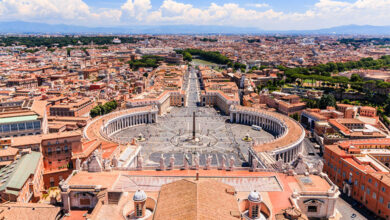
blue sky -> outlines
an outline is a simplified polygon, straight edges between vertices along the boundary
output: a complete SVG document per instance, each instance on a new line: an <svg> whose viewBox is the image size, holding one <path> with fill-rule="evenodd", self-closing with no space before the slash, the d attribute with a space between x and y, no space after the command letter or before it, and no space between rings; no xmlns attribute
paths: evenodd
<svg viewBox="0 0 390 220"><path fill-rule="evenodd" d="M291 30L314 29L353 24L364 25L390 25L390 0L211 0L87 0L0 0L0 21L18 20L51 23L74 24L88 26L110 26L157 25L174 25L178 24L199 25L216 25L254 27L269 30Z"/></svg>

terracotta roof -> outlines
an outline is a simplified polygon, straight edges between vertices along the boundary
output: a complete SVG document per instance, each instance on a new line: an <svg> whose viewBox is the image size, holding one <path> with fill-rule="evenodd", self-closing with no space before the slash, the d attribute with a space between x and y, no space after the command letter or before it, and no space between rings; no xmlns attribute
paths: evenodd
<svg viewBox="0 0 390 220"><path fill-rule="evenodd" d="M239 213L237 201L234 195L226 192L229 191L234 191L233 187L214 180L192 180L184 179L162 186L158 199L156 210L153 218L158 220L172 219L170 220L181 219L193 220L200 219L238 219L230 214L234 212Z"/></svg>
<svg viewBox="0 0 390 220"><path fill-rule="evenodd" d="M5 156L9 156L16 155L18 153L18 149L17 148L9 147L5 149L0 149L0 157Z"/></svg>
<svg viewBox="0 0 390 220"><path fill-rule="evenodd" d="M43 204L37 203L7 203L9 204L4 204L0 205L0 219L12 219L27 220L50 219L56 219L57 214L58 215L61 208L50 205Z"/></svg>

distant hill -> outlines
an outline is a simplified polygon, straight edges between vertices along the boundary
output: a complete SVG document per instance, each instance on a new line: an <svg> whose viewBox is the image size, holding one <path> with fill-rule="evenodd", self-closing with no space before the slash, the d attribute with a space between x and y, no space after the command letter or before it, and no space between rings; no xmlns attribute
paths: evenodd
<svg viewBox="0 0 390 220"><path fill-rule="evenodd" d="M39 23L18 21L14 21L10 22L0 22L0 33L3 34L70 34L141 34L338 34L367 35L390 35L390 26L351 25L341 26L315 30L290 30L286 31L270 30L263 30L258 28L244 27L221 26L213 25L170 25L148 26L126 26L104 27L86 27L74 25L54 24Z"/></svg>
<svg viewBox="0 0 390 220"><path fill-rule="evenodd" d="M51 24L27 22L16 21L14 22L0 22L0 33L5 34L17 33L30 34L44 33L53 34L92 34L96 33L113 34L230 34L253 33L259 33L261 30L254 28L231 27L227 26L191 25L173 25L151 26L127 26L105 27L87 27L71 25L57 24L53 25Z"/></svg>
<svg viewBox="0 0 390 220"><path fill-rule="evenodd" d="M309 31L300 31L301 33L322 34L342 34L363 35L390 35L390 26L382 26L362 25L346 25L344 26L340 26L322 29Z"/></svg>

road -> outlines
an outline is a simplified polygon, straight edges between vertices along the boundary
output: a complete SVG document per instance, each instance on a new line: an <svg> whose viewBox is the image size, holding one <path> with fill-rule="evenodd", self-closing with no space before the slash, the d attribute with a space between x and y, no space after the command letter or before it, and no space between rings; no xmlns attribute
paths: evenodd
<svg viewBox="0 0 390 220"><path fill-rule="evenodd" d="M341 220L366 220L367 218L365 217L356 210L348 203L340 197L339 197L336 203L336 208L340 213L342 215Z"/></svg>
<svg viewBox="0 0 390 220"><path fill-rule="evenodd" d="M190 70L188 81L187 100L187 107L190 108L196 108L199 101L200 90L199 83L196 72L197 71L193 68L191 66L189 72Z"/></svg>

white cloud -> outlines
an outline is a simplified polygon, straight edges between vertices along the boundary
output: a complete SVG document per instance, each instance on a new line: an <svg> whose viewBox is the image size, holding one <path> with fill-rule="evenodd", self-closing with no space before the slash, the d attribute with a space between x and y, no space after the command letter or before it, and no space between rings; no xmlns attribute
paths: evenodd
<svg viewBox="0 0 390 220"><path fill-rule="evenodd" d="M270 5L266 3L257 3L255 4L248 4L246 5L250 7L261 8L265 8L270 7Z"/></svg>
<svg viewBox="0 0 390 220"><path fill-rule="evenodd" d="M135 18L140 21L141 20L146 16L148 12L152 7L150 0L127 0L127 2L126 3L122 5L121 10L123 11L122 18L124 20L132 20L132 18Z"/></svg>
<svg viewBox="0 0 390 220"><path fill-rule="evenodd" d="M2 0L0 3L0 20L13 20L36 21L52 23L56 23L89 24L96 22L111 20L113 21L119 19L118 13L122 13L118 10L104 10L99 13L92 12L87 4L81 0L10 0Z"/></svg>

